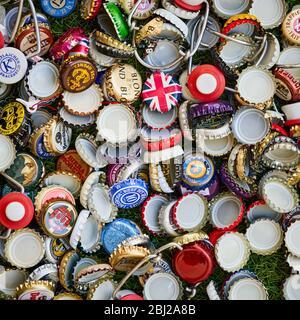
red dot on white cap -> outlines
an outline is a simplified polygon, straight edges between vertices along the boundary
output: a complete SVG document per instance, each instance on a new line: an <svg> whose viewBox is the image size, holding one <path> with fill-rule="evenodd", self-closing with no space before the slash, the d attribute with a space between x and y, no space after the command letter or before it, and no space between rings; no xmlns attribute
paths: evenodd
<svg viewBox="0 0 300 320"><path fill-rule="evenodd" d="M19 202L10 202L6 207L5 212L5 213L8 220L16 222L22 220L25 215L25 207Z"/></svg>

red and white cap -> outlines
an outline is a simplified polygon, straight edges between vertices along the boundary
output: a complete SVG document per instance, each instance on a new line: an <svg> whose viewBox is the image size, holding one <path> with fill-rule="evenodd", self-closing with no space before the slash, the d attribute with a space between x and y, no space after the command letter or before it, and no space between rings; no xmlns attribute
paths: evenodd
<svg viewBox="0 0 300 320"><path fill-rule="evenodd" d="M8 194L1 199L0 204L0 224L4 226L9 229L13 229L15 230L25 228L30 223L33 218L34 212L34 207L32 202L30 198L23 194L18 192L13 192Z"/></svg>
<svg viewBox="0 0 300 320"><path fill-rule="evenodd" d="M192 193L185 194L185 195L178 199L176 203L172 209L172 217L173 221L179 229L186 231L197 231L201 229L205 224L207 220L208 212L208 207L206 198L196 191Z"/></svg>
<svg viewBox="0 0 300 320"><path fill-rule="evenodd" d="M160 226L158 217L161 207L168 202L167 198L163 196L156 194L154 194L149 197L146 200L143 204L141 212L142 219L143 223L148 230L153 234L156 235L161 233L161 226Z"/></svg>
<svg viewBox="0 0 300 320"><path fill-rule="evenodd" d="M216 100L223 94L225 87L225 78L223 73L216 67L212 65L206 64L198 66L193 70L188 78L188 87L193 97L197 99L202 102L208 102Z"/></svg>

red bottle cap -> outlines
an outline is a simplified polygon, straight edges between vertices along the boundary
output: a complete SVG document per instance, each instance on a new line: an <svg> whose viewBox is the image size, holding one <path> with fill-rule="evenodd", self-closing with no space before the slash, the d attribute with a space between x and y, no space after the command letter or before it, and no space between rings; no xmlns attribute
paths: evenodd
<svg viewBox="0 0 300 320"><path fill-rule="evenodd" d="M195 284L201 282L205 280L211 275L213 271L215 266L215 262L213 248L209 248L207 244L202 241L199 241L183 245L183 250L177 251L173 257L172 261L175 272L181 279L191 284Z"/></svg>
<svg viewBox="0 0 300 320"><path fill-rule="evenodd" d="M196 67L191 73L188 79L188 87L193 97L202 102L210 102L216 100L223 94L225 87L225 78L222 72L216 67L208 64L204 64Z"/></svg>
<svg viewBox="0 0 300 320"><path fill-rule="evenodd" d="M212 244L215 245L217 241L221 236L227 232L228 232L228 230L223 230L216 229L212 231L209 235L209 239ZM235 228L231 230L230 231L231 232L237 232L237 229Z"/></svg>
<svg viewBox="0 0 300 320"><path fill-rule="evenodd" d="M175 0L174 2L176 6L177 6L183 9L190 11L199 11L202 7L202 3L198 5L192 5L188 4L184 1L182 0Z"/></svg>
<svg viewBox="0 0 300 320"><path fill-rule="evenodd" d="M3 197L0 201L0 224L4 226L9 229L15 229L13 230L21 229L25 227L30 223L33 218L34 212L34 207L32 202L29 197L21 193L17 192L13 192Z"/></svg>
<svg viewBox="0 0 300 320"><path fill-rule="evenodd" d="M2 33L1 31L0 33L0 49L4 47L4 43L5 43L3 34Z"/></svg>
<svg viewBox="0 0 300 320"><path fill-rule="evenodd" d="M128 295L124 296L119 300L144 300L142 297L136 294L130 294Z"/></svg>

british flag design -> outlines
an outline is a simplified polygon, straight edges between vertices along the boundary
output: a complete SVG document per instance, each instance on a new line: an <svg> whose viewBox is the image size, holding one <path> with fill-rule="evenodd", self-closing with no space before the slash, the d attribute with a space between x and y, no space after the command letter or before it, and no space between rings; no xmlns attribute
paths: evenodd
<svg viewBox="0 0 300 320"><path fill-rule="evenodd" d="M154 72L146 81L143 86L142 97L145 104L153 111L157 111L163 113L170 111L172 108L177 106L181 97L182 93L182 88L180 84L170 75L162 72Z"/></svg>

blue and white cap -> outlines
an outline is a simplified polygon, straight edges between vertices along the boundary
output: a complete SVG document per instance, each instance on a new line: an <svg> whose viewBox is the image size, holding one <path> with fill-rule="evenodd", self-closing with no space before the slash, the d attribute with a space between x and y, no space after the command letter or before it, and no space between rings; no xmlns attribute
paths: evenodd
<svg viewBox="0 0 300 320"><path fill-rule="evenodd" d="M77 4L77 0L40 0L40 4L44 12L49 15L55 18L63 18L71 14L75 9Z"/></svg>
<svg viewBox="0 0 300 320"><path fill-rule="evenodd" d="M101 243L108 254L111 254L117 246L125 240L131 237L142 234L141 231L135 223L128 219L122 218L118 218L113 221L109 223L104 225L101 234Z"/></svg>
<svg viewBox="0 0 300 320"><path fill-rule="evenodd" d="M9 84L14 84L20 81L25 75L28 67L28 63L24 53L17 49L12 47L7 47L0 49L0 83Z"/></svg>
<svg viewBox="0 0 300 320"><path fill-rule="evenodd" d="M136 207L142 204L148 196L148 189L149 189L148 185L144 180L140 179L127 179L113 185L109 192L112 202L119 208L128 209Z"/></svg>

